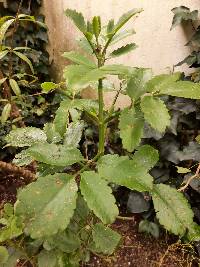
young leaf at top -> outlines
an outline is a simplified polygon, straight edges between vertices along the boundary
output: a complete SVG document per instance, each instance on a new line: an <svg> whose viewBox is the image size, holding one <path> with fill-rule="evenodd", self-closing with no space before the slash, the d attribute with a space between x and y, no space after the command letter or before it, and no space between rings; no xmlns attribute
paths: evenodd
<svg viewBox="0 0 200 267"><path fill-rule="evenodd" d="M97 248L98 252L103 252L101 253L106 254L110 255L113 254L116 248L119 243L121 238L120 234L119 234L111 229L112 228L106 227L100 223L94 225L92 233L94 242L95 242L95 247Z"/></svg>
<svg viewBox="0 0 200 267"><path fill-rule="evenodd" d="M97 67L95 63L86 57L81 54L78 53L73 51L69 51L71 52L66 52L63 54L63 58L64 57L79 65L86 65L86 66L91 68L95 68Z"/></svg>
<svg viewBox="0 0 200 267"><path fill-rule="evenodd" d="M97 40L101 32L101 18L99 16L95 16L93 19L92 23L93 27L93 32L96 38Z"/></svg>
<svg viewBox="0 0 200 267"><path fill-rule="evenodd" d="M188 21L189 20L194 21L198 19L198 10L195 10L191 12L190 9L184 6L180 6L180 7L173 8L172 11L174 13L174 17L173 18L171 30L176 26L184 21Z"/></svg>
<svg viewBox="0 0 200 267"><path fill-rule="evenodd" d="M130 160L126 157L122 156L120 157L117 155L104 155L98 162L98 172L100 177L110 182L114 183L118 185L124 186L130 189L140 191L140 192L147 191L151 191L153 184L153 177L147 173L149 171L148 170L145 165L145 161L142 167L135 164L134 165L134 160Z"/></svg>
<svg viewBox="0 0 200 267"><path fill-rule="evenodd" d="M122 140L123 147L129 151L130 152L132 152L140 143L142 136L143 138L144 119L140 116L142 115L136 114L136 113L134 109L124 109L121 113L120 117L119 126L120 132L120 136Z"/></svg>
<svg viewBox="0 0 200 267"><path fill-rule="evenodd" d="M32 127L28 127L24 128L20 128L13 130L7 135L5 139L9 145L16 147L22 147L31 146L35 144L45 142L47 139L46 135L43 131L38 128Z"/></svg>
<svg viewBox="0 0 200 267"><path fill-rule="evenodd" d="M176 235L183 236L193 223L193 219L194 215L192 210L187 200L183 195L183 194L179 192L175 189L167 185L162 184L154 185L152 192L152 196L157 218L159 219L160 224L164 226L167 230Z"/></svg>
<svg viewBox="0 0 200 267"><path fill-rule="evenodd" d="M117 49L113 51L111 52L113 53L110 53L109 57L114 58L114 57L118 57L122 55L126 54L132 51L137 48L137 45L135 43L131 43L129 44L128 44Z"/></svg>
<svg viewBox="0 0 200 267"><path fill-rule="evenodd" d="M59 166L63 167L68 166L81 161L83 160L83 158L79 150L75 148L66 148L66 146L62 145L51 144L45 143L40 143L31 147L28 151L29 155L39 162L40 162L55 166Z"/></svg>
<svg viewBox="0 0 200 267"><path fill-rule="evenodd" d="M155 129L161 132L164 132L166 128L166 127L170 125L170 116L168 112L168 110L164 102L158 98L156 98L152 96L144 96L141 101L141 108L144 115L145 120Z"/></svg>
<svg viewBox="0 0 200 267"><path fill-rule="evenodd" d="M78 189L76 183L73 179L73 177L67 174L62 174L58 173L60 174L51 175L44 177L39 178L36 182L30 184L25 188L18 193L18 200L15 205L15 214L20 217L25 221L25 230L26 234L28 234L34 239L45 237L56 234L59 230L63 230L67 227L74 212L76 205L77 191Z"/></svg>
<svg viewBox="0 0 200 267"><path fill-rule="evenodd" d="M87 31L86 23L85 22L84 18L82 14L77 12L76 10L67 9L65 12L65 15L71 19L79 30L84 33Z"/></svg>
<svg viewBox="0 0 200 267"><path fill-rule="evenodd" d="M113 195L112 196L112 191L105 181L101 179L99 175L93 171L85 171L81 176L81 183L80 185L81 193L86 201L88 206L101 221L105 224L109 224L114 222L119 212L116 204L115 203L115 199Z"/></svg>

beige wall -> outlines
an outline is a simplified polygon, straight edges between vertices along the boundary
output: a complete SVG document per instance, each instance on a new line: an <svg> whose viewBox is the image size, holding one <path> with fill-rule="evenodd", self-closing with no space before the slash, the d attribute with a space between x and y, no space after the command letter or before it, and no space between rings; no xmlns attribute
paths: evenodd
<svg viewBox="0 0 200 267"><path fill-rule="evenodd" d="M65 8L70 8L78 10L84 13L84 14L88 19L95 15L101 15L104 21L106 21L112 17L116 19L123 13L133 8L143 8L144 12L134 21L132 20L127 27L134 28L137 33L128 41L135 41L139 46L139 48L127 56L120 58L120 63L124 63L131 66L148 67L152 67L155 73L168 72L177 63L185 57L190 52L188 47L184 46L189 36L186 34L180 26L171 31L170 30L173 14L170 10L177 6L184 5L189 7L192 9L200 9L200 0L113 0L44 0L44 8L46 15L46 22L49 28L50 48L50 53L54 63L55 73L59 74L60 78L62 77L62 69L66 62L62 59L61 55L64 51L68 51L76 47L75 40L79 33L68 18L65 17L64 12ZM186 66L183 66L178 69L187 71Z"/></svg>

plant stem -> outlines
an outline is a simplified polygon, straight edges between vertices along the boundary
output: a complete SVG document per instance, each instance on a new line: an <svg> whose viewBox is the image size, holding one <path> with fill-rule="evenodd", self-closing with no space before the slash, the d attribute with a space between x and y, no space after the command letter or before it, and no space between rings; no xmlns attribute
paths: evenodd
<svg viewBox="0 0 200 267"><path fill-rule="evenodd" d="M105 131L104 114L103 115L104 108L103 91L103 82L101 78L99 81L98 88L98 92L99 110L99 143L98 154L103 155L104 153L104 149L105 135Z"/></svg>

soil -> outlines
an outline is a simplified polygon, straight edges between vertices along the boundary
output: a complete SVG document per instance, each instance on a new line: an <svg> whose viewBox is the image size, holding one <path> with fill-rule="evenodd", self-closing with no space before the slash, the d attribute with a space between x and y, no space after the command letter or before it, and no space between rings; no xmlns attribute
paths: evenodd
<svg viewBox="0 0 200 267"><path fill-rule="evenodd" d="M112 225L112 228L117 231L123 236L122 243L116 251L114 255L110 256L96 255L92 255L90 263L79 265L85 267L155 267L196 267L200 266L200 261L195 254L192 246L180 243L176 238L165 233L162 233L161 237L157 239L143 233L138 233L138 215L129 220L117 220L115 224ZM0 172L0 207L3 207L4 203L9 202L13 203L16 199L16 193L18 188L22 187L27 183L22 178ZM23 263L16 267L25 267Z"/></svg>

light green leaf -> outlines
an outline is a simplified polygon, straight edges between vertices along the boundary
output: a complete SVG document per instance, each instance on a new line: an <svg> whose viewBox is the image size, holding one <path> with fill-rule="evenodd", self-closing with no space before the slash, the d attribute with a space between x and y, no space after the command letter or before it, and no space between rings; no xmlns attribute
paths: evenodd
<svg viewBox="0 0 200 267"><path fill-rule="evenodd" d="M74 148L66 148L66 146L62 145L51 144L45 143L39 143L29 148L28 153L36 160L40 162L55 166L59 166L63 167L68 166L81 161L83 160L83 157L78 149Z"/></svg>
<svg viewBox="0 0 200 267"><path fill-rule="evenodd" d="M163 74L155 76L150 80L148 81L146 85L147 89L146 91L149 92L158 92L163 88L167 87L168 84L172 82L176 82L176 81L180 80L182 73L180 72L175 72L177 73L169 74Z"/></svg>
<svg viewBox="0 0 200 267"><path fill-rule="evenodd" d="M8 78L3 78L1 79L0 80L0 87L7 79Z"/></svg>
<svg viewBox="0 0 200 267"><path fill-rule="evenodd" d="M67 227L74 212L76 205L77 191L78 189L76 183L71 175L57 173L57 174L39 178L36 182L30 184L25 188L21 190L18 194L17 201L15 205L15 211L16 215L22 218L25 222L25 230L26 234L28 234L34 239L50 236L56 234L59 230L63 230Z"/></svg>
<svg viewBox="0 0 200 267"><path fill-rule="evenodd" d="M0 28L0 47L2 44L3 40L5 37L5 35L8 29L14 21L16 19L11 19L9 20L8 20L5 22L3 24Z"/></svg>
<svg viewBox="0 0 200 267"><path fill-rule="evenodd" d="M136 69L135 71L128 82L127 85L126 91L129 96L133 99L136 100L140 97L146 92L147 92L146 83L151 79L152 75L152 70L150 69L145 69L139 68L141 69Z"/></svg>
<svg viewBox="0 0 200 267"><path fill-rule="evenodd" d="M62 137L63 137L66 131L67 126L69 119L69 111L71 103L70 100L65 100L60 103L60 107L57 109L54 121L55 129L60 135Z"/></svg>
<svg viewBox="0 0 200 267"><path fill-rule="evenodd" d="M62 139L61 135L57 132L55 128L55 124L51 123L47 123L45 124L43 129L47 137L47 141L50 143L59 143Z"/></svg>
<svg viewBox="0 0 200 267"><path fill-rule="evenodd" d="M76 10L68 9L65 11L65 15L71 19L79 30L84 33L87 31L86 23L85 22L84 18L82 14L77 12Z"/></svg>
<svg viewBox="0 0 200 267"><path fill-rule="evenodd" d="M177 166L176 165L177 171L177 173L182 174L190 173L192 171L190 169Z"/></svg>
<svg viewBox="0 0 200 267"><path fill-rule="evenodd" d="M45 82L41 84L42 92L46 93L50 92L50 91L55 89L59 87L59 85L52 82Z"/></svg>
<svg viewBox="0 0 200 267"><path fill-rule="evenodd" d="M58 265L57 256L55 252L56 251L49 251L43 250L39 253L38 258L38 267L57 267Z"/></svg>
<svg viewBox="0 0 200 267"><path fill-rule="evenodd" d="M34 74L34 69L32 64L30 60L31 59L27 59L29 58L20 52L14 51L13 50L14 54L15 54L24 61L28 64L33 74Z"/></svg>
<svg viewBox="0 0 200 267"><path fill-rule="evenodd" d="M187 239L188 238L190 242L200 241L200 225L196 224L198 223L193 222L193 224L189 227L187 235Z"/></svg>
<svg viewBox="0 0 200 267"><path fill-rule="evenodd" d="M115 203L115 199L113 195L112 196L112 191L105 181L100 178L98 174L92 171L87 171L81 174L81 181L80 185L81 193L86 201L88 206L101 221L106 224L109 224L114 222L119 212L116 204Z"/></svg>
<svg viewBox="0 0 200 267"><path fill-rule="evenodd" d="M7 224L3 227L1 228L0 235L0 243L5 241L10 240L19 236L23 233L23 224L22 224L20 219L17 217L13 215L11 215L7 220Z"/></svg>
<svg viewBox="0 0 200 267"><path fill-rule="evenodd" d="M93 28L93 32L96 38L97 40L99 36L101 31L101 18L99 16L95 16L93 19L92 24Z"/></svg>
<svg viewBox="0 0 200 267"><path fill-rule="evenodd" d="M135 109L124 109L121 113L120 117L119 126L120 132L120 136L122 140L123 147L129 151L130 152L131 152L140 144L142 136L143 136L144 120L143 118L137 116L137 115L134 110Z"/></svg>
<svg viewBox="0 0 200 267"><path fill-rule="evenodd" d="M20 96L21 95L21 91L19 86L17 82L13 79L9 79L9 82L10 86L15 94L16 96Z"/></svg>
<svg viewBox="0 0 200 267"><path fill-rule="evenodd" d="M31 146L37 143L45 142L47 139L46 135L43 131L38 128L32 127L27 127L25 128L18 128L14 130L13 130L7 135L5 139L9 145L16 147L22 147Z"/></svg>
<svg viewBox="0 0 200 267"><path fill-rule="evenodd" d="M196 83L188 81L179 81L177 82L172 82L167 84L161 88L159 94L162 94L174 96L187 98L194 99L200 99L200 83Z"/></svg>
<svg viewBox="0 0 200 267"><path fill-rule="evenodd" d="M6 248L7 247L1 246L0 247L0 264L2 264L6 263L7 259L8 261L9 255L9 254Z"/></svg>
<svg viewBox="0 0 200 267"><path fill-rule="evenodd" d="M158 98L156 98L152 96L144 96L141 101L141 108L144 115L145 120L155 129L161 132L164 132L166 128L166 127L170 125L170 116L168 112L168 110L164 102Z"/></svg>
<svg viewBox="0 0 200 267"><path fill-rule="evenodd" d="M78 122L74 122L70 123L67 129L64 140L64 144L67 148L72 147L78 147L80 141L82 136L82 134L84 127L84 122L82 121L76 121Z"/></svg>
<svg viewBox="0 0 200 267"><path fill-rule="evenodd" d="M74 51L70 51L72 52L66 52L63 54L63 58L64 57L79 65L86 65L86 66L91 68L95 68L97 67L95 63L86 57L81 54L78 53Z"/></svg>
<svg viewBox="0 0 200 267"><path fill-rule="evenodd" d="M134 165L140 168L144 168L148 171L155 166L159 159L159 155L158 151L151 146L149 145L142 145L144 146L140 146L134 154L133 158L132 156L132 161Z"/></svg>
<svg viewBox="0 0 200 267"><path fill-rule="evenodd" d="M3 50L5 51L1 51L0 54L0 60L1 60L8 54L9 50Z"/></svg>
<svg viewBox="0 0 200 267"><path fill-rule="evenodd" d="M115 33L119 31L132 17L142 12L144 10L142 9L133 9L129 11L121 16L118 21L114 28L114 31Z"/></svg>
<svg viewBox="0 0 200 267"><path fill-rule="evenodd" d="M109 254L107 255L113 254L121 239L121 238L120 234L119 234L111 229L112 228L107 227L100 223L94 225L92 233L94 242L97 249L104 254Z"/></svg>
<svg viewBox="0 0 200 267"><path fill-rule="evenodd" d="M162 184L158 184L153 187L152 195L155 211L156 209L156 215L159 220L160 224L164 226L166 230L167 230L176 235L183 236L193 223L193 212L187 200L183 195L183 194L179 192L175 189L167 185Z"/></svg>
<svg viewBox="0 0 200 267"><path fill-rule="evenodd" d="M117 155L104 155L98 162L98 172L100 176L101 177L109 182L115 183L115 184L119 185L124 186L132 190L136 190L141 192L146 191L151 191L151 190L153 186L153 177L147 173L148 169L144 164L143 167L142 167L135 164L134 160L130 160L126 157L120 157Z"/></svg>
<svg viewBox="0 0 200 267"><path fill-rule="evenodd" d="M120 41L125 39L126 38L131 36L136 33L134 29L128 29L130 30L125 30L121 31L116 34L115 35L112 39L111 43L109 44L112 45L113 45L119 42Z"/></svg>
<svg viewBox="0 0 200 267"><path fill-rule="evenodd" d="M21 151L20 153L16 154L14 160L13 158L13 163L18 166L24 166L28 165L32 162L34 161L33 157L30 156L28 152L28 149Z"/></svg>
<svg viewBox="0 0 200 267"><path fill-rule="evenodd" d="M2 112L1 117L1 123L4 124L5 124L5 123L8 119L10 117L11 109L12 107L10 103L9 103L5 105Z"/></svg>
<svg viewBox="0 0 200 267"><path fill-rule="evenodd" d="M134 43L129 43L131 44L128 44L117 49L113 51L112 52L112 53L108 56L112 58L121 56L122 55L126 54L136 49L137 47L138 46Z"/></svg>

